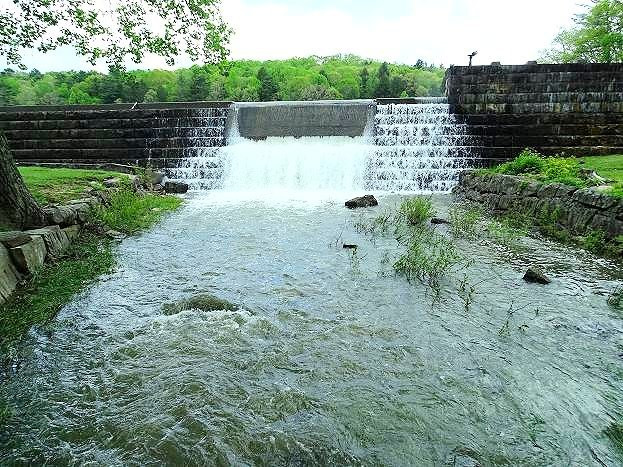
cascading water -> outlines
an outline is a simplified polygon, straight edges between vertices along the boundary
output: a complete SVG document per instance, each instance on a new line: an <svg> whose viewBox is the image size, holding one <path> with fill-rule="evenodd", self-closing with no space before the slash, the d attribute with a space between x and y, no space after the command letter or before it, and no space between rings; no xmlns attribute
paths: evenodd
<svg viewBox="0 0 623 467"><path fill-rule="evenodd" d="M467 125L457 123L456 118L450 112L449 106L444 98L426 98L417 103L378 105L375 120L375 151L369 162L369 172L368 187L373 190L382 191L416 191L449 192L456 183L460 171L473 165L473 152L474 138L467 135Z"/></svg>
<svg viewBox="0 0 623 467"><path fill-rule="evenodd" d="M198 116L188 119L180 120L176 129L176 136L190 139L189 147L184 149L183 157L177 167L169 170L171 178L185 180L193 189L204 190L219 188L222 181L223 169L223 154L222 149L225 144L226 137L225 132L229 108L209 108L197 110Z"/></svg>
<svg viewBox="0 0 623 467"><path fill-rule="evenodd" d="M460 170L472 166L474 158L472 152L473 138L467 135L467 126L458 124L449 111L449 106L444 98L426 98L415 104L377 105L376 113L370 112L366 129L361 137L336 136L272 137L257 141L240 137L238 115L240 103L232 106L225 147L203 147L199 144L188 150L188 156L172 174L176 178L183 179L194 189L221 189L239 192L326 192L330 191L353 192L365 190L385 192L448 192L456 183ZM226 109L207 109L214 113L210 118L218 120L218 124L195 129L194 136L201 144L205 130L210 132L210 137L224 138Z"/></svg>

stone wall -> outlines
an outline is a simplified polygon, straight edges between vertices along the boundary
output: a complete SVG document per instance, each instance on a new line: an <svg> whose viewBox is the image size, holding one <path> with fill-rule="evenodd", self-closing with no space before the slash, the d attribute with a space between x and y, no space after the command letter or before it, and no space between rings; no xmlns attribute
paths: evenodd
<svg viewBox="0 0 623 467"><path fill-rule="evenodd" d="M451 110L469 125L472 134L479 137L482 145L481 155L492 162L514 157L524 148L529 147L545 154L596 155L623 153L623 64L575 64L547 65L529 64L518 66L495 66L451 67L446 74L446 87Z"/></svg>
<svg viewBox="0 0 623 467"><path fill-rule="evenodd" d="M459 198L479 204L496 213L506 213L523 214L537 219L545 217L555 221L559 227L577 235L583 235L596 231L602 231L608 240L623 234L623 199L609 196L589 188L581 189L561 184L541 184L521 177L498 174L482 174L475 172L466 172L461 175L459 183L454 192Z"/></svg>
<svg viewBox="0 0 623 467"><path fill-rule="evenodd" d="M177 160L203 147L219 147L225 144L224 130L230 107L230 102L200 102L194 103L140 104L136 105L128 104L93 106L52 106L0 107L0 129L6 136L15 159L22 164L56 163L61 164L81 163L98 164L114 163L145 165L148 160L153 167L176 167Z"/></svg>

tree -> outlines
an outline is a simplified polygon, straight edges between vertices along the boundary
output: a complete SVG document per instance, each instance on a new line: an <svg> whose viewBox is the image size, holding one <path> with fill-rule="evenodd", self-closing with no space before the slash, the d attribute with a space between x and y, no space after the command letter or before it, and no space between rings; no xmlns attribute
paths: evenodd
<svg viewBox="0 0 623 467"><path fill-rule="evenodd" d="M367 67L365 67L360 71L359 75L360 79L360 96L363 97L369 97L368 90L369 73Z"/></svg>
<svg viewBox="0 0 623 467"><path fill-rule="evenodd" d="M121 2L94 2L87 0L13 0L12 4L0 11L0 53L9 63L24 68L20 51L24 48L46 52L65 45L73 46L79 55L86 56L93 65L100 59L104 59L112 69L122 70L126 59L139 63L148 52L164 57L168 64L173 65L177 57L185 52L193 61L220 62L229 54L226 48L230 34L230 30L220 16L218 0L168 0L164 2L153 0L125 0ZM21 228L38 227L46 223L41 209L28 191L13 161L5 137L0 137L0 216L0 225Z"/></svg>
<svg viewBox="0 0 623 467"><path fill-rule="evenodd" d="M378 71L378 82L377 86L375 90L374 97L381 98L387 97L391 97L390 77L388 63L383 61Z"/></svg>
<svg viewBox="0 0 623 467"><path fill-rule="evenodd" d="M623 61L623 2L619 0L594 0L588 12L578 15L575 19L576 27L561 31L554 41L554 48L547 52L544 59L548 61L565 63L574 62L597 62L610 63Z"/></svg>
<svg viewBox="0 0 623 467"><path fill-rule="evenodd" d="M262 67L258 70L257 77L260 83L259 96L259 100L263 102L269 101L273 101L278 99L278 92L279 90L273 78L268 72L265 67Z"/></svg>

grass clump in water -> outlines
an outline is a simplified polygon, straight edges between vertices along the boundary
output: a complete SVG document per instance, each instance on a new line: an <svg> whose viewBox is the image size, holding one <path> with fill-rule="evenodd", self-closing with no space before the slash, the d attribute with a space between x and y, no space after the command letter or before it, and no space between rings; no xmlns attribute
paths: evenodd
<svg viewBox="0 0 623 467"><path fill-rule="evenodd" d="M418 196L406 199L401 204L399 210L399 215L402 216L407 223L412 226L421 226L430 221L435 214L435 210L431 199L426 197Z"/></svg>
<svg viewBox="0 0 623 467"><path fill-rule="evenodd" d="M162 309L164 314L168 316L178 314L184 311L193 310L198 310L206 312L217 311L235 311L239 309L238 306L227 301L209 294L202 294L183 300L163 305Z"/></svg>
<svg viewBox="0 0 623 467"><path fill-rule="evenodd" d="M183 203L180 198L173 196L164 196L153 194L138 194L128 189L123 189L113 194L108 205L99 207L95 209L94 216L95 221L105 225L109 228L118 231L128 234L134 234L149 227L159 220L165 212L177 209Z"/></svg>
<svg viewBox="0 0 623 467"><path fill-rule="evenodd" d="M111 272L116 263L110 242L89 234L81 236L78 242L71 246L62 258L56 262L46 264L35 274L30 282L22 288L18 289L8 301L0 306L0 349L5 354L12 343L16 341L34 324L43 324L55 317L59 310L79 292L99 276Z"/></svg>

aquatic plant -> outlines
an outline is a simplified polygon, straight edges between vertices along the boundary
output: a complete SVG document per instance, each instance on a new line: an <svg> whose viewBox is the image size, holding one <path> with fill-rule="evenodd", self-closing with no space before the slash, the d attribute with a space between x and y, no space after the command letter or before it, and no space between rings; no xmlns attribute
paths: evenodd
<svg viewBox="0 0 623 467"><path fill-rule="evenodd" d="M197 310L206 312L215 311L235 311L239 309L238 306L227 301L209 294L203 294L171 303L165 304L161 307L165 315L173 315L178 314L184 311Z"/></svg>
<svg viewBox="0 0 623 467"><path fill-rule="evenodd" d="M430 197L417 196L415 197L407 198L400 204L398 215L403 217L408 224L412 226L420 226L429 221L435 214L435 210L432 201Z"/></svg>

